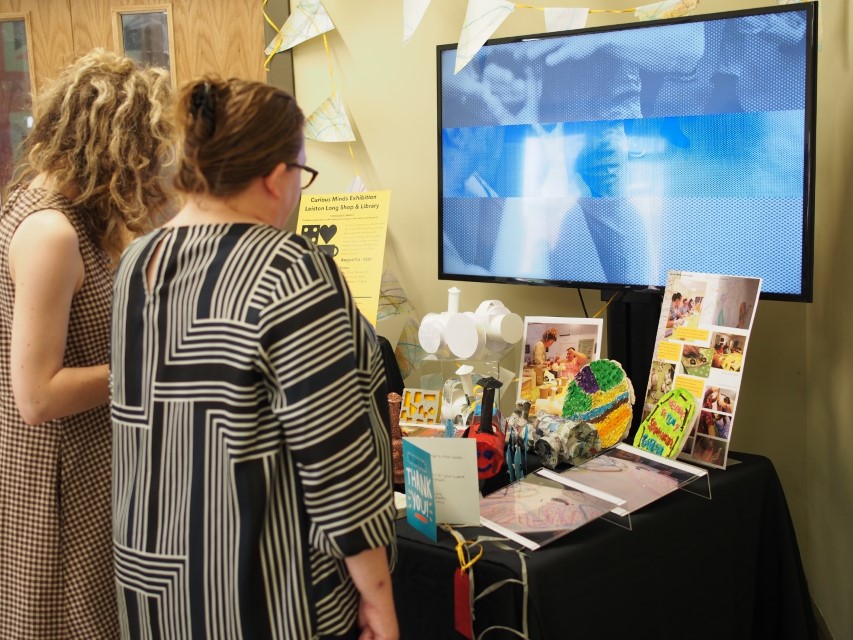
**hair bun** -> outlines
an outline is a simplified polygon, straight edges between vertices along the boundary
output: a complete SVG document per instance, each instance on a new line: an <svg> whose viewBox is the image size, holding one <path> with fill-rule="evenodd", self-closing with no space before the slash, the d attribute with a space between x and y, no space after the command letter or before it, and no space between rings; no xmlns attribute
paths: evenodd
<svg viewBox="0 0 853 640"><path fill-rule="evenodd" d="M204 121L209 127L210 135L212 135L215 128L215 90L209 81L196 85L190 96L191 104L191 110L194 116Z"/></svg>

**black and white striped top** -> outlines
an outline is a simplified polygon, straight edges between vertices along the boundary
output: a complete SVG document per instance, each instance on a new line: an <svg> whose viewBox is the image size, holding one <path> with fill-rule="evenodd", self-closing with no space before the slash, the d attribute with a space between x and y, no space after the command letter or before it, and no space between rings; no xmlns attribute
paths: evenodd
<svg viewBox="0 0 853 640"><path fill-rule="evenodd" d="M344 633L356 623L358 598L342 558L393 542L390 443L383 419L388 407L381 356L371 326L362 318L336 265L301 237L263 225L234 224L163 228L135 241L124 254L116 277L112 328L113 524L122 631L126 638L306 638ZM152 286L145 284L148 260L158 243L163 247Z"/></svg>

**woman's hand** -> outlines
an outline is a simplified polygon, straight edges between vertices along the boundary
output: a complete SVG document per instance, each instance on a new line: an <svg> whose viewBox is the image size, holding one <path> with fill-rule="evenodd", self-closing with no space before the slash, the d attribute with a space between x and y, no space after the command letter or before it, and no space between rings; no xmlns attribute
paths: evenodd
<svg viewBox="0 0 853 640"><path fill-rule="evenodd" d="M352 579L361 596L359 611L359 622L361 629L360 640L398 640L399 634L391 586L391 580L385 547L380 547L364 551L354 556L346 557L345 562Z"/></svg>
<svg viewBox="0 0 853 640"><path fill-rule="evenodd" d="M359 609L359 623L361 630L359 640L397 640L399 637L399 631L395 612L392 605L390 609L374 606L362 598Z"/></svg>

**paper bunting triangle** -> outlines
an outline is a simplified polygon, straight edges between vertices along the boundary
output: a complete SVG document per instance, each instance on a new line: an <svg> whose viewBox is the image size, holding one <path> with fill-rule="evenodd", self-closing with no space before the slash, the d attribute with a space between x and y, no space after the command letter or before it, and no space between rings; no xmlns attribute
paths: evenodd
<svg viewBox="0 0 853 640"><path fill-rule="evenodd" d="M476 54L485 42L490 38L506 17L512 13L516 7L515 3L504 0L469 0L465 18L456 54L456 63L454 73L458 73Z"/></svg>
<svg viewBox="0 0 853 640"><path fill-rule="evenodd" d="M404 0L403 31L403 42L407 43L419 25L431 1L432 0Z"/></svg>
<svg viewBox="0 0 853 640"><path fill-rule="evenodd" d="M553 32L585 28L589 12L589 8L544 8L545 24L546 32Z"/></svg>
<svg viewBox="0 0 853 640"><path fill-rule="evenodd" d="M367 190L360 176L356 175L348 187L347 192L352 193L364 192Z"/></svg>
<svg viewBox="0 0 853 640"><path fill-rule="evenodd" d="M634 15L641 20L664 19L673 18L688 15L694 12L698 6L700 0L663 0L665 1L644 5L636 8Z"/></svg>
<svg viewBox="0 0 853 640"><path fill-rule="evenodd" d="M355 137L341 99L335 91L306 119L304 131L305 139L323 142L349 142L354 141Z"/></svg>
<svg viewBox="0 0 853 640"><path fill-rule="evenodd" d="M265 54L270 55L273 51L282 52L312 38L334 29L334 25L320 0L300 0L277 35L265 49Z"/></svg>

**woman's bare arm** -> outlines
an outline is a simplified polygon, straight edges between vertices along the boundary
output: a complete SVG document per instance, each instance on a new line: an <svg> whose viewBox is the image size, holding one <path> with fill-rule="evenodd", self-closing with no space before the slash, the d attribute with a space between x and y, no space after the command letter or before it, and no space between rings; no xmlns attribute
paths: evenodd
<svg viewBox="0 0 853 640"><path fill-rule="evenodd" d="M83 284L84 269L76 231L60 211L44 210L30 215L20 224L11 241L9 256L10 271L15 287L15 297L11 352L11 375L14 397L21 416L29 424L37 424L53 419L79 413L109 401L109 372L107 364L92 367L68 368L63 366L72 298Z"/></svg>

